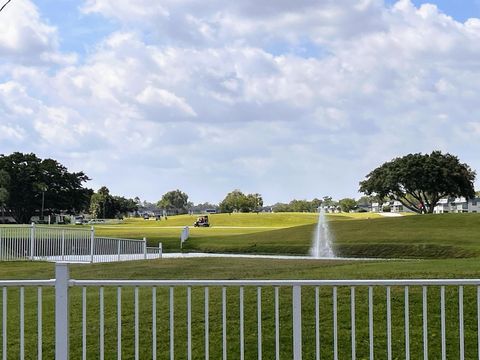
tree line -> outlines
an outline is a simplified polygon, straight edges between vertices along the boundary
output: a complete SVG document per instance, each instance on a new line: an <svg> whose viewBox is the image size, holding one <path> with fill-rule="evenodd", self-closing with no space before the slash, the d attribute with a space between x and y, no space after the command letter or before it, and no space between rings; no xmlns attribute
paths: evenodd
<svg viewBox="0 0 480 360"><path fill-rule="evenodd" d="M112 195L107 187L103 186L96 192L84 186L91 179L83 172L69 172L67 168L54 159L41 159L34 154L25 154L18 152L8 155L0 155L0 199L1 219L5 219L5 215L12 216L18 223L28 223L33 216L37 215L41 217L45 214L72 214L89 213L96 218L113 218L147 209L163 210L170 214L180 214L211 209L226 213L239 212L257 212L267 210L277 212L314 212L321 206L345 212L366 209L374 202L383 202L389 200L396 200L403 204L406 208L418 213L432 213L439 200L445 197L461 197L471 198L475 196L474 184L476 173L467 164L461 163L457 157L450 154L444 154L439 151L434 151L430 154L410 154L386 162L369 173L360 184L359 191L366 194L359 199L346 198L335 201L329 196L307 200L293 200L288 203L277 203L269 207L264 206L262 195L258 193L246 194L237 189L229 192L219 204L202 203L196 205L189 201L188 195L179 189L166 192L156 204L141 202L138 197L133 199Z"/></svg>

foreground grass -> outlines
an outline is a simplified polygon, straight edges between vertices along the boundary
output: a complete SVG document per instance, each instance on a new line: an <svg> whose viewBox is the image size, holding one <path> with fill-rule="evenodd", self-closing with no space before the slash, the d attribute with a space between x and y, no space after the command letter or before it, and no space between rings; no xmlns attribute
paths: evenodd
<svg viewBox="0 0 480 360"><path fill-rule="evenodd" d="M448 277L475 278L480 277L480 264L477 259L469 259L351 262L282 260L226 259L198 259L157 260L119 263L118 264L71 265L71 277L77 279L313 279L386 278L444 278ZM159 359L169 359L169 288L157 288L157 350ZM150 288L139 288L140 359L150 358L152 342L151 322L152 294ZM193 359L203 358L204 346L204 288L192 287L192 323ZM117 289L106 287L105 292L105 359L116 359L117 337L116 303ZM274 288L262 289L262 310L263 358L274 359ZM338 287L339 359L348 359L350 352L350 288ZM247 359L257 358L257 327L256 288L245 287L245 339ZM222 358L221 288L212 287L210 291L210 353L212 359ZM87 332L88 358L99 358L99 288L89 288L87 292L88 324ZM357 359L368 358L368 296L366 288L358 288L356 293ZM53 263L0 263L0 278L52 278L54 271ZM239 358L239 288L228 288L227 293L228 357ZM303 288L303 313L304 359L314 359L315 330L314 288ZM385 289L379 287L374 290L375 357L381 359L386 359L386 322ZM122 293L122 323L123 359L133 358L134 321L133 288L123 288ZM322 359L332 359L332 305L332 288L320 288ZM176 359L186 359L186 288L175 288L175 349ZM393 287L392 292L393 358L404 358L403 288ZM421 288L411 287L410 292L411 346L413 358L420 358L423 349L421 317L422 309ZM476 288L465 287L465 311L466 359L476 358ZM438 287L429 287L428 309L430 359L438 358L440 352L439 291ZM282 287L280 291L281 358L292 359L291 332L291 289ZM447 288L447 326L448 358L458 358L458 294L456 288ZM71 306L71 359L81 359L81 289L72 287L70 296ZM26 358L36 358L36 289L26 288ZM9 289L8 294L9 358L18 358L19 309L18 304L18 289ZM44 358L53 358L53 290L44 288Z"/></svg>

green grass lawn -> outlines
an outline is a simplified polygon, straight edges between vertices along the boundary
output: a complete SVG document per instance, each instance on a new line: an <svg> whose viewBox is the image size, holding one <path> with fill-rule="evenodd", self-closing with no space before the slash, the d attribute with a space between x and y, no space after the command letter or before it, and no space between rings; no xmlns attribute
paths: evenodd
<svg viewBox="0 0 480 360"><path fill-rule="evenodd" d="M321 279L400 278L479 278L480 264L477 259L375 261L371 262L278 260L242 259L205 259L158 260L71 266L71 277L78 279ZM358 288L356 293L357 359L368 358L368 306L367 288ZM52 278L54 264L17 262L0 264L0 278ZM349 359L350 343L350 307L349 288L338 287L339 335L339 359ZM386 325L385 288L377 287L374 291L375 356L380 359L386 359ZM228 358L239 358L239 311L238 288L229 288L227 292ZM167 359L169 346L169 288L158 288L157 293L158 350L160 359ZM322 358L332 359L332 288L320 288ZM88 358L98 358L99 340L99 288L89 288L87 294L88 322ZM186 288L175 288L175 351L177 359L186 359ZM256 358L257 325L256 304L256 288L245 287L246 359ZM266 287L262 292L262 308L263 356L271 360L274 348L273 288ZM116 359L116 288L107 288L105 290L105 337L106 359ZM210 351L212 359L221 358L221 289L213 287L210 291ZM151 289L141 287L140 292L140 358L149 358L151 345ZM392 287L393 352L396 358L404 358L403 321L403 287ZM422 346L421 314L422 310L421 288L411 287L410 292L411 340L412 358L420 358ZM203 288L192 287L193 323L192 332L194 348L193 359L202 358L204 335L203 313L204 305ZM476 358L476 288L465 287L465 325L467 359ZM303 312L304 358L314 358L314 288L308 287L303 290ZM439 287L430 287L428 302L430 359L438 358L440 347L439 302ZM133 358L133 288L122 289L122 322L124 358ZM458 358L458 320L457 289L450 286L447 290L447 326L449 358ZM71 288L71 359L81 359L81 288ZM280 292L282 358L291 359L291 289L283 287ZM36 293L34 289L26 289L26 342L28 358L35 358L36 320ZM19 327L18 288L9 291L9 357L18 359L18 335ZM53 358L53 290L44 289L44 358Z"/></svg>
<svg viewBox="0 0 480 360"><path fill-rule="evenodd" d="M377 214L362 213L360 214L342 214L328 215L330 229L334 237L334 246L337 256L354 257L400 258L458 258L475 257L480 255L480 243L478 239L480 232L480 214L456 214L408 216L389 218L382 217ZM184 251L250 253L306 255L310 248L318 214L288 213L277 214L217 214L211 215L212 228L190 228L190 238L184 245ZM195 216L184 215L160 221L128 220L122 224L109 226L101 225L96 226L96 234L106 236L141 239L146 236L149 245L155 246L161 241L165 251L180 251L180 238L181 227L194 223Z"/></svg>
<svg viewBox="0 0 480 360"><path fill-rule="evenodd" d="M88 265L71 265L71 277L78 279L364 279L415 278L480 278L480 214L450 214L385 218L369 214L329 215L329 225L336 239L334 245L337 253L343 255L393 258L398 260L355 261L238 259L227 258L171 259ZM308 251L316 221L316 214L237 214L212 216L212 228L192 230L192 237L187 243L188 251L211 251L304 254ZM160 222L135 220L109 227L97 226L97 233L121 237L148 237L152 243L162 240L170 250L178 250L179 228L170 227L190 224L193 217L184 216ZM53 277L54 265L46 263L14 262L0 264L0 279L44 279ZM339 287L338 291L339 359L350 359L350 288ZM478 358L476 339L476 287L465 287L464 301L466 359ZM421 288L410 288L411 359L422 359L422 307ZM358 288L356 293L357 359L368 359L368 297L366 288ZM385 288L377 287L374 292L375 359L386 359L386 323ZM393 359L404 359L403 287L392 287ZM246 360L257 358L256 347L257 335L256 288L246 287L245 295ZM440 357L439 287L428 287L429 356L432 360ZM332 359L332 288L320 288L322 359ZM458 358L458 289L447 286L447 358ZM140 359L151 358L151 288L140 288ZM262 329L264 337L263 350L264 359L273 359L274 345L273 288L265 288L262 292ZM186 289L177 288L175 292L175 345L176 359L186 359ZM238 358L239 341L238 326L239 312L238 289L227 289L228 356L232 359ZM159 359L167 359L169 343L168 302L168 288L159 288L157 296L158 346ZM314 359L314 288L304 288L303 296L304 359ZM221 289L212 287L210 297L211 359L221 359ZM105 288L106 359L116 359L116 289ZM90 288L87 293L89 358L98 358L99 289ZM193 359L203 358L203 289L193 287ZM280 288L282 359L291 359L291 289ZM133 358L133 288L125 288L122 293L124 346L123 359ZM81 352L81 289L73 288L71 292L71 359L79 359ZM27 358L36 358L36 291L26 288L26 334ZM9 358L18 358L18 337L19 325L18 288L9 291ZM44 289L44 358L53 358L53 291Z"/></svg>

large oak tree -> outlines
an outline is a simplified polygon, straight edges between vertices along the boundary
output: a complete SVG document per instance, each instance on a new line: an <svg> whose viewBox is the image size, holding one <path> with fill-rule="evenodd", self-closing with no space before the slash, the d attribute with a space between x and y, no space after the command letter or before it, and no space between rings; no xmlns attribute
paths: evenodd
<svg viewBox="0 0 480 360"><path fill-rule="evenodd" d="M476 173L467 164L461 163L457 157L447 153L443 154L439 151L435 151L430 154L410 154L403 157L396 158L391 161L387 162L375 169L367 175L365 180L361 182L359 191L366 194L399 201L407 208L418 213L433 213L435 207L440 199L446 197L462 197L471 198L475 196L474 183Z"/></svg>

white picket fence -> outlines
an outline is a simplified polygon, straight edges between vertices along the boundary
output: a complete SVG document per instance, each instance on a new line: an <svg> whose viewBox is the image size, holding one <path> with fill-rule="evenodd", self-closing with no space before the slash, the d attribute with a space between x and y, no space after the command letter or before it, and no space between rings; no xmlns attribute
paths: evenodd
<svg viewBox="0 0 480 360"><path fill-rule="evenodd" d="M157 247L147 247L146 237L142 240L99 237L95 236L94 226L88 229L44 226L37 226L33 224L28 226L0 226L0 261L34 260L49 261L85 262L106 262L161 258L162 254L162 244Z"/></svg>
<svg viewBox="0 0 480 360"><path fill-rule="evenodd" d="M391 360L395 358L440 359L454 358L464 360L480 357L480 279L430 280L75 280L70 278L68 264L56 263L56 279L46 280L0 280L2 290L2 358L53 358L63 360L71 358L86 359L122 358L135 359L231 359L341 359L374 358ZM45 323L47 317L42 313L47 290L53 288L55 322ZM36 290L36 321L26 322L26 300L34 306L35 296L25 296L27 290ZM26 334L32 334L28 326L37 326L36 337L27 339ZM53 329L46 326L55 326L55 339L48 338L47 334L53 335ZM392 321L392 313L402 314L400 322L398 316ZM36 342L36 346L26 347L26 341ZM68 347L75 340L75 349ZM13 322L18 325L12 332ZM77 320L70 319L77 313Z"/></svg>

